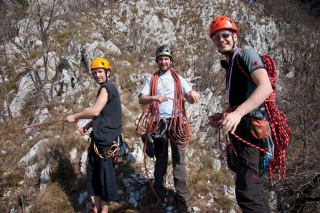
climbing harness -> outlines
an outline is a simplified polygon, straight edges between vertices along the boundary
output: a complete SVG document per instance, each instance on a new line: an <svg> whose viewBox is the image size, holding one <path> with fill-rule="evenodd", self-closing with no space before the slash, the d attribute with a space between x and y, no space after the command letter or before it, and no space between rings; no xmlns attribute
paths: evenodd
<svg viewBox="0 0 320 213"><path fill-rule="evenodd" d="M100 158L105 159L113 156L115 165L118 165L122 163L122 156L125 152L127 148L127 144L124 142L122 140L120 136L118 136L116 140L113 143L108 151L105 152L107 153L100 154L98 148L96 144L96 142L92 141L93 147L95 152Z"/></svg>
<svg viewBox="0 0 320 213"><path fill-rule="evenodd" d="M269 161L274 158L274 147L270 133L266 139L263 139L263 143L266 143L267 145L265 149L261 147L255 145L243 139L234 133L231 133L237 140L260 151L264 153L265 153L263 161L263 164L264 172L266 171L266 167L269 165ZM228 166L231 170L235 172L235 157L237 156L237 152L233 144L233 143L228 134L225 134L226 142L226 147L223 151L221 144L221 132L219 128L219 134L218 132L219 140L219 146L222 153L227 152L227 160ZM231 112L229 107L227 113L226 111L223 115L222 113L224 119L228 113ZM269 124L268 127L269 129Z"/></svg>
<svg viewBox="0 0 320 213"><path fill-rule="evenodd" d="M247 141L241 138L237 135L235 133L231 133L235 138L249 146L250 146L257 149L262 152L271 156L273 155L267 151L266 150ZM235 153L236 154L237 154L236 150L233 144L232 143L231 139L229 137L227 133L226 136L226 146L230 143L232 146ZM227 148L224 150L221 149L221 133L219 128L219 143L220 149L222 152L226 152ZM227 114L233 111L235 107L231 108L228 108L226 112L223 114L223 118L225 118Z"/></svg>

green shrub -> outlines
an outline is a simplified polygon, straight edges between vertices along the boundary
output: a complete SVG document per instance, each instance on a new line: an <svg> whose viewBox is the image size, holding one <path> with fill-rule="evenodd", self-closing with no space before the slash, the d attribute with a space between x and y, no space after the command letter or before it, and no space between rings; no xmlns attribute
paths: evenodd
<svg viewBox="0 0 320 213"><path fill-rule="evenodd" d="M18 174L13 173L9 173L6 178L9 185L9 186L13 187L17 186L19 182L21 179L20 175Z"/></svg>

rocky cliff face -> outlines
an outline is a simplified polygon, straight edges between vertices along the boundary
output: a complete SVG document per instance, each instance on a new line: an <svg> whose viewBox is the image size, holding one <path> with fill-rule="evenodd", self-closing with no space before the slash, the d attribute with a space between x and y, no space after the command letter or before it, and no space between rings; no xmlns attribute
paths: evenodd
<svg viewBox="0 0 320 213"><path fill-rule="evenodd" d="M156 71L154 60L156 46L163 44L169 44L174 50L174 67L201 95L201 103L186 106L192 130L192 138L187 151L188 168L193 196L190 200L190 210L199 211L211 210L223 212L238 212L234 199L234 190L232 181L226 182L219 186L215 186L208 179L206 183L197 183L194 172L207 167L210 175L226 173L231 177L219 149L216 133L207 124L207 116L216 112L220 112L225 108L224 85L219 63L219 56L208 37L208 29L213 17L225 14L236 20L240 30L241 46L253 48L264 54L272 52L277 60L282 61L276 47L279 40L277 27L273 19L262 15L264 7L257 5L251 7L237 0L199 1L139 0L141 1L119 1L102 4L95 10L84 13L73 14L67 3L57 5L52 15L42 14L38 16L30 16L37 8L37 4L28 6L26 17L19 22L19 34L13 39L1 45L0 50L5 53L7 63L0 66L6 79L2 84L16 80L8 69L13 65L15 75L20 75L18 88L8 92L9 99L1 101L4 106L1 110L2 125L7 125L10 117L22 119L24 126L34 125L59 118L63 119L65 115L90 107L94 101L94 92L88 96L96 86L90 77L89 67L94 58L101 57L107 58L111 64L113 76L121 94L124 120L124 140L131 146L125 160L133 168L129 174L119 167L119 193L121 197L120 206L131 206L136 209L143 209L150 194L147 193L148 183L146 173L152 178L152 174L154 159L147 159L147 172L144 167L143 145L132 130L140 116L141 109L137 109L137 97L146 78ZM19 155L19 162L12 167L24 168L25 172L20 178L40 178L40 185L33 186L38 193L44 192L53 181L50 177L51 172L56 168L61 155L73 165L74 172L81 177L85 176L86 151L83 147L87 139L81 138L75 130L67 130L73 139L82 141L82 148L72 141L73 148L65 144L71 140L66 136L56 132L48 133L43 137L40 131L32 129L25 132L29 137L22 136L30 150ZM76 208L85 210L87 193L76 189L78 204L73 201ZM31 104L34 110L32 118L23 119ZM218 204L229 198L234 204L228 207ZM172 173L169 169L168 188L173 188ZM13 189L4 188L3 193L8 200ZM50 4L40 4L41 11L50 10ZM215 81L220 78L220 84L202 83ZM84 126L86 121L80 121L76 124L80 127ZM198 191L202 186L206 189L205 195ZM73 188L85 189L76 182ZM167 212L174 211L169 202ZM0 148L4 156L7 152L6 148ZM22 208L13 204L11 210ZM31 210L33 201L28 202ZM217 79L205 79L213 76ZM70 15L74 19L67 19ZM41 26L40 20L44 21ZM47 27L48 31L43 31Z"/></svg>

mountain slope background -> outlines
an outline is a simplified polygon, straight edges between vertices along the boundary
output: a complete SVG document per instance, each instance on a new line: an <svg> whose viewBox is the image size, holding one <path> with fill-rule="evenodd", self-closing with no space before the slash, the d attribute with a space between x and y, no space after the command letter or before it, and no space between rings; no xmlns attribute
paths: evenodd
<svg viewBox="0 0 320 213"><path fill-rule="evenodd" d="M239 46L254 48L260 53L273 56L278 66L277 105L287 116L289 125L293 131L287 153L287 170L284 182L278 182L275 175L272 186L266 180L266 187L273 212L318 212L320 208L319 185L320 172L319 159L320 144L319 125L319 66L319 4L315 1L262 1L249 5L247 1L225 0L214 1L204 0L181 0L121 1L48 0L1 0L0 5L0 75L0 111L1 119L0 134L25 127L63 119L69 114L81 111L93 105L98 86L93 80L89 70L91 62L95 57L105 57L111 64L113 81L120 91L123 111L123 137L130 147L123 164L117 168L118 186L121 194L119 202L112 203L110 213L127 209L146 210L152 194L146 173L152 178L153 159L147 159L145 172L141 139L135 135L135 125L143 109L138 103L138 95L145 79L156 71L155 50L160 44L167 44L174 50L173 68L190 82L201 95L201 104L187 105L193 134L187 149L188 181L192 196L187 200L191 211L240 212L234 197L234 174L226 168L225 154L219 150L218 132L207 126L207 116L215 112L220 112L227 107L224 73L219 64L221 57L208 37L209 25L213 18L222 15L231 16L238 24L240 36ZM88 138L82 138L73 125L62 122L58 122L0 136L0 208L1 212L87 212L89 208L86 199L86 177L85 172L86 150L89 144ZM169 173L168 182L169 192L167 206L173 206L173 188ZM77 126L85 126L85 121L78 121Z"/></svg>

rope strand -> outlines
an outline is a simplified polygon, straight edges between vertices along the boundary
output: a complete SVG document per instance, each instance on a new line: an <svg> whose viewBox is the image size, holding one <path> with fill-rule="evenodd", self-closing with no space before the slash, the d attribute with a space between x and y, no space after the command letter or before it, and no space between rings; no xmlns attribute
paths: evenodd
<svg viewBox="0 0 320 213"><path fill-rule="evenodd" d="M62 119L60 120L56 120L43 123L30 126L14 130L6 132L0 134L0 136L2 136L12 133L24 130L31 128L37 127L41 126L55 123L60 122L66 121L64 120L66 119ZM82 134L81 130L79 129L75 123L76 122L72 122L74 126L76 129L77 130L83 135L86 135L90 137L90 135L86 133Z"/></svg>
<svg viewBox="0 0 320 213"><path fill-rule="evenodd" d="M60 120L57 120L44 123L30 126L23 128L18 129L6 132L0 134L0 136L6 135L12 133L19 131L25 130L31 128L38 127L44 125L55 123L65 121L64 119Z"/></svg>

